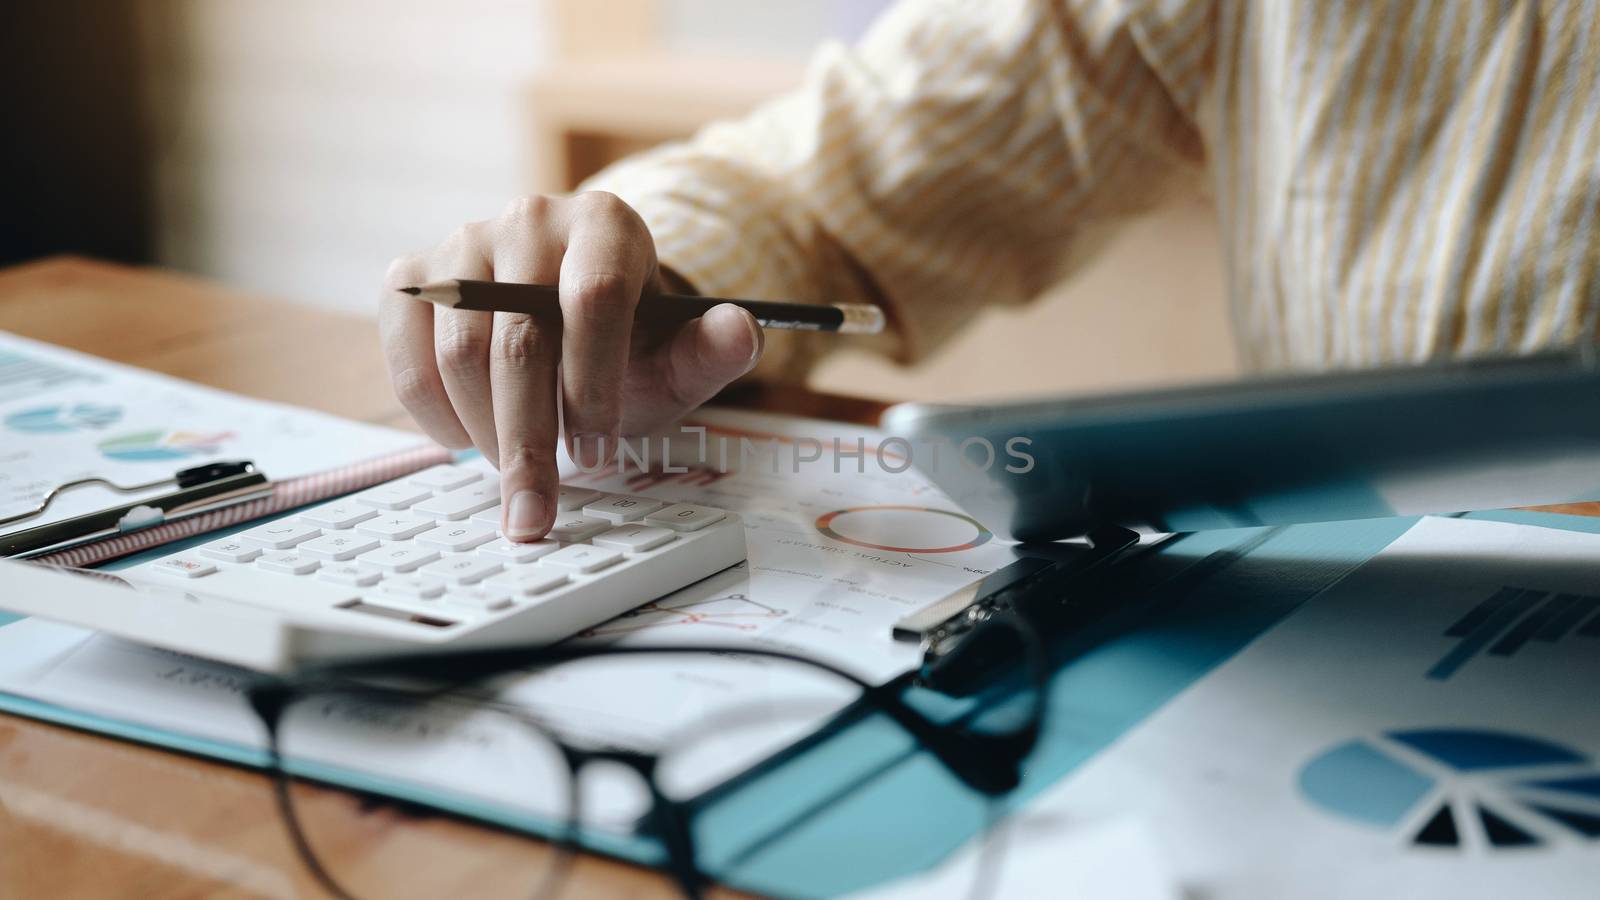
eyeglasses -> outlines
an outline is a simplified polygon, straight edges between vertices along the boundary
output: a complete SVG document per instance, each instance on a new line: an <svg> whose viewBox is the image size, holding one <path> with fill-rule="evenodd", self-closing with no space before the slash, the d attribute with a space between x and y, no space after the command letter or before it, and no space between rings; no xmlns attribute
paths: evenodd
<svg viewBox="0 0 1600 900"><path fill-rule="evenodd" d="M455 896L549 897L559 893L586 832L632 833L654 840L660 863L688 897L699 897L709 882L696 853L695 801L726 772L728 759L758 761L817 728L842 727L867 715L892 721L965 789L993 799L1014 789L1042 728L1047 667L1039 638L1021 621L995 620L973 642L992 654L998 642L1010 642L1017 665L986 693L1005 700L930 703L912 675L878 686L829 663L782 651L709 645L632 646L574 643L526 648L458 651L332 665L255 683L246 692L264 728L278 807L292 842L311 874L335 897L362 899ZM330 774L339 759L371 761L370 776L403 781L428 773L416 794L450 787L547 836L549 847L509 838L480 841L470 865L425 858L415 831L429 827L420 816L407 828L394 828L397 819L411 819L404 806L317 784L350 779ZM603 707L564 708L553 698L622 689L644 664L674 657L692 659L700 678L728 678L735 701L694 710L693 726L662 735L647 723L608 722ZM537 684L560 684L562 691L539 691Z"/></svg>

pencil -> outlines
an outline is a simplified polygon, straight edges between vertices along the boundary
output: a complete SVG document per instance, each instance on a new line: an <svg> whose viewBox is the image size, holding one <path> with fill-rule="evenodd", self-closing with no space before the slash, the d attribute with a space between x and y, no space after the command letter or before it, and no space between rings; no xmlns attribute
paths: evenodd
<svg viewBox="0 0 1600 900"><path fill-rule="evenodd" d="M714 298L692 295L660 294L640 303L636 310L635 321L667 323L697 318L719 304L732 304L749 312L763 328L831 332L846 334L875 334L884 330L884 315L878 307L865 304L809 304L788 302ZM521 313L531 315L556 316L560 314L558 290L555 286L457 279L401 288L401 292L442 307L465 310Z"/></svg>

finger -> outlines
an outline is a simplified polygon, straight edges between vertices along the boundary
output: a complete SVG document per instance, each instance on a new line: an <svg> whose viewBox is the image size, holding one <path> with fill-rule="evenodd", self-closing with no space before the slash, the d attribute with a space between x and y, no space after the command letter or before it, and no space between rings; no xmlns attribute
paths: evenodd
<svg viewBox="0 0 1600 900"><path fill-rule="evenodd" d="M559 435L557 368L560 358L563 326L560 318L497 313L494 319L490 374L501 467L503 504L502 531L512 540L532 540L544 536L554 520L557 485L556 445ZM503 219L494 261L496 276L500 281L549 284L558 278L564 246L560 225L545 202L515 204Z"/></svg>
<svg viewBox="0 0 1600 900"><path fill-rule="evenodd" d="M461 450L471 445L471 440L454 411L441 379L434 351L433 306L398 293L398 289L426 282L428 274L426 263L420 256L408 256L394 260L387 273L379 311L380 336L391 381L398 399L417 423L430 438L447 447Z"/></svg>
<svg viewBox="0 0 1600 900"><path fill-rule="evenodd" d="M605 447L614 447L622 412L622 390L628 364L633 315L642 290L655 268L654 250L647 231L634 212L611 194L591 193L575 198L559 280L564 327L562 350L562 401L570 452L585 467L598 463Z"/></svg>
<svg viewBox="0 0 1600 900"><path fill-rule="evenodd" d="M684 324L670 340L634 365L628 376L629 416L623 427L630 433L647 432L674 420L708 400L729 383L750 371L756 365L764 346L764 337L757 322L748 312L731 304L721 304L708 311L705 315Z"/></svg>
<svg viewBox="0 0 1600 900"><path fill-rule="evenodd" d="M489 370L489 357L494 315L487 312L437 308L435 313L435 351L442 382L456 415L472 442L491 464L498 466L498 444L494 421ZM464 227L442 245L429 265L438 278L492 280L494 276L491 258L492 240L485 225L473 224Z"/></svg>
<svg viewBox="0 0 1600 900"><path fill-rule="evenodd" d="M552 318L540 319L518 314L496 313L490 365L499 448L503 504L502 531L511 540L532 540L542 537L553 523L558 480L556 450L558 433L556 373L562 338L562 323Z"/></svg>

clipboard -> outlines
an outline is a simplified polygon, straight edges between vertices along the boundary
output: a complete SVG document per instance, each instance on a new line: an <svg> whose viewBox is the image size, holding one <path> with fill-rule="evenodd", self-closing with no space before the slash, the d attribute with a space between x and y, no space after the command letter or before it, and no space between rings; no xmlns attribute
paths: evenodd
<svg viewBox="0 0 1600 900"><path fill-rule="evenodd" d="M436 445L426 445L294 479L271 482L257 471L261 484L254 488L233 485L242 493L235 497L214 497L210 504L199 498L173 499L174 509L181 509L181 515L167 516L138 528L106 530L80 540L51 546L27 557L40 562L75 567L91 566L192 538L365 488L452 460L452 452ZM93 515L109 517L114 509Z"/></svg>
<svg viewBox="0 0 1600 900"><path fill-rule="evenodd" d="M103 486L119 493L136 493L171 483L175 489L157 496L0 534L0 557L29 558L63 550L109 537L266 497L274 490L266 475L247 461L217 462L180 470L171 479L124 487L101 477L80 479L54 487L35 509L0 521L0 527L44 516L55 498L68 490L94 485Z"/></svg>
<svg viewBox="0 0 1600 900"><path fill-rule="evenodd" d="M101 359L0 331L0 355L22 374L0 398L0 442L6 450L0 482L0 554L84 567L376 484L451 459L446 449L422 445L421 435L237 395Z"/></svg>

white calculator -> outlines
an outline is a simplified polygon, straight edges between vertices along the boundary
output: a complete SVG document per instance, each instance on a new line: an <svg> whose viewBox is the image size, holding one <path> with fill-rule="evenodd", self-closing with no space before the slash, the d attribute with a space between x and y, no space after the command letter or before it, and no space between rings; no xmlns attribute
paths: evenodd
<svg viewBox="0 0 1600 900"><path fill-rule="evenodd" d="M565 638L745 560L744 524L734 513L703 506L562 485L555 524L546 539L531 543L508 542L500 533L500 485L491 468L481 464L438 466L116 573L139 588L137 593L52 573L40 583L42 568L7 564L4 581L11 586L5 607L251 668L285 672L308 662L441 649L547 643Z"/></svg>

